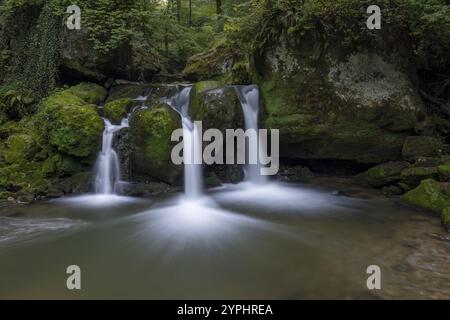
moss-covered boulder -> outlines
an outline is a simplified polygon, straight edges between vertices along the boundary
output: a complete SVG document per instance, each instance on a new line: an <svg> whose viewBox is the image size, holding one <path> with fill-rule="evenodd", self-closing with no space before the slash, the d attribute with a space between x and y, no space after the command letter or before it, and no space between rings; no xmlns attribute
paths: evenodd
<svg viewBox="0 0 450 320"><path fill-rule="evenodd" d="M10 164L19 163L29 160L32 158L38 149L37 145L32 136L25 134L13 134L7 139L6 144L6 148L4 151L4 158L6 162Z"/></svg>
<svg viewBox="0 0 450 320"><path fill-rule="evenodd" d="M173 184L179 183L183 169L181 165L174 165L171 160L171 155L172 147L177 143L171 141L171 136L173 131L181 126L181 121L178 114L165 104L161 104L150 109L146 109L137 111L132 114L130 121L129 137L131 153L131 165L133 177L142 176L161 180Z"/></svg>
<svg viewBox="0 0 450 320"><path fill-rule="evenodd" d="M110 90L106 103L108 103L116 100L128 98L134 101L136 106L140 105L145 104L149 106L157 104L165 98L170 97L174 95L178 92L178 86L169 84L152 84L130 83L126 83L113 86Z"/></svg>
<svg viewBox="0 0 450 320"><path fill-rule="evenodd" d="M108 119L114 124L120 124L121 120L129 113L131 108L135 105L135 101L131 99L127 98L123 98L121 99L115 100L108 103L103 106L103 116Z"/></svg>
<svg viewBox="0 0 450 320"><path fill-rule="evenodd" d="M194 81L205 80L215 78L219 78L226 73L230 71L237 57L236 50L234 50L228 46L224 42L220 42L208 51L192 56L188 61L184 70L183 71L183 76L190 81Z"/></svg>
<svg viewBox="0 0 450 320"><path fill-rule="evenodd" d="M444 208L450 207L450 184L446 183L439 182L435 180L431 179L427 179L422 181L418 187L408 192L403 196L403 200L411 204L440 213L441 213Z"/></svg>
<svg viewBox="0 0 450 320"><path fill-rule="evenodd" d="M142 84L137 84L139 83L134 84L128 83L130 84L122 84L114 86L109 90L109 93L107 98L106 103L108 103L115 100L127 98L130 99L135 99L141 96L147 96L149 91L148 89L148 85Z"/></svg>
<svg viewBox="0 0 450 320"><path fill-rule="evenodd" d="M101 136L103 129L103 123L101 119L98 115L94 106L87 105L78 107L66 106L60 109L55 115L55 121L52 123L49 142L61 152L78 157L86 157L94 153L98 150Z"/></svg>
<svg viewBox="0 0 450 320"><path fill-rule="evenodd" d="M410 167L403 169L401 173L401 178L404 183L411 187L415 187L420 184L421 181L427 179L438 179L438 167L429 167L417 166L415 165Z"/></svg>
<svg viewBox="0 0 450 320"><path fill-rule="evenodd" d="M333 36L311 31L298 38L288 38L282 37L254 55L254 66L253 79L260 87L267 111L267 127L280 130L280 156L288 158L327 159L349 160L363 163L374 164L400 159L404 140L414 132L418 117L423 113L423 105L414 85L413 76L408 73L410 64L408 59L400 58L402 52L401 43L385 42L382 50L370 47L355 47L350 50L340 50L333 46L328 46L327 36Z"/></svg>
<svg viewBox="0 0 450 320"><path fill-rule="evenodd" d="M421 136L412 136L406 138L402 150L402 157L412 159L419 157L434 157L439 156L443 153L444 146L440 139L435 137Z"/></svg>
<svg viewBox="0 0 450 320"><path fill-rule="evenodd" d="M46 159L42 164L41 171L44 176L50 176L65 177L70 176L86 169L86 167L81 163L80 159L70 156L59 154L55 154Z"/></svg>
<svg viewBox="0 0 450 320"><path fill-rule="evenodd" d="M359 174L355 177L355 181L360 185L376 187L380 187L395 183L401 180L402 178L401 174L403 170L405 170L411 165L407 162L403 161L392 161L390 162L384 163L371 168L365 172Z"/></svg>
<svg viewBox="0 0 450 320"><path fill-rule="evenodd" d="M94 153L99 149L99 145L103 128L103 122L99 116L95 106L87 103L81 98L73 94L71 89L58 92L41 102L36 123L36 129L39 133L43 143L47 142L56 148L60 152L79 157L86 157Z"/></svg>
<svg viewBox="0 0 450 320"><path fill-rule="evenodd" d="M226 129L245 128L243 113L237 94L234 88L229 86L220 86L220 83L215 81L202 81L197 83L191 88L189 114L192 121L202 121L203 129L216 128L220 130L224 133Z"/></svg>
<svg viewBox="0 0 450 320"><path fill-rule="evenodd" d="M101 86L94 83L81 83L66 90L70 93L84 100L86 103L99 105L104 101L107 95L106 89Z"/></svg>

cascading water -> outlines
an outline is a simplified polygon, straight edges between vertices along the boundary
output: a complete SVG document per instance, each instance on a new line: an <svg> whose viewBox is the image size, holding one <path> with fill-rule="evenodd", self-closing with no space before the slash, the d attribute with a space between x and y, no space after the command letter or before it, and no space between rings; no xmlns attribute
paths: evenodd
<svg viewBox="0 0 450 320"><path fill-rule="evenodd" d="M191 87L185 87L176 95L166 100L167 103L180 114L182 122L183 134L183 146L184 168L184 184L186 197L192 199L199 198L203 193L202 160L201 139L199 135L199 130L195 124L191 120L188 114L189 106L189 102Z"/></svg>
<svg viewBox="0 0 450 320"><path fill-rule="evenodd" d="M247 181L260 184L267 181L266 177L260 174L261 170L259 151L261 151L261 146L258 134L258 124L259 102L259 91L257 85L250 85L246 86L236 86L234 87L237 93L243 111L245 123L245 130L255 130L257 139L257 145L249 145L248 140L246 143L246 164L244 168L245 178ZM256 160L256 164L248 164L249 153L253 153Z"/></svg>
<svg viewBox="0 0 450 320"><path fill-rule="evenodd" d="M123 118L120 125L114 125L108 120L104 118L105 128L103 134L102 150L97 159L95 173L95 190L97 194L113 194L117 192L120 180L120 166L118 156L112 146L113 142L114 134L121 129L129 126L128 122L128 118Z"/></svg>

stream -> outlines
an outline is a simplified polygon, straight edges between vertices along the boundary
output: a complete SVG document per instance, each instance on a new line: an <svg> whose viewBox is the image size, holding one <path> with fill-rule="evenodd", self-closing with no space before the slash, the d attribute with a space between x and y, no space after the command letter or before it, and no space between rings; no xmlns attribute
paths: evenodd
<svg viewBox="0 0 450 320"><path fill-rule="evenodd" d="M192 201L180 194L172 194L151 198L131 198L112 195L83 195L25 205L0 207L0 298L40 298L207 299L361 299L450 298L450 238L441 226L438 218L427 212L407 207L392 199L360 199L334 195L331 189L309 185L272 183L261 186L246 182L235 185L227 185L209 190L202 198ZM81 267L82 290L69 291L66 287L66 268L73 263ZM366 267L374 264L380 266L382 274L382 290L367 290L366 285Z"/></svg>

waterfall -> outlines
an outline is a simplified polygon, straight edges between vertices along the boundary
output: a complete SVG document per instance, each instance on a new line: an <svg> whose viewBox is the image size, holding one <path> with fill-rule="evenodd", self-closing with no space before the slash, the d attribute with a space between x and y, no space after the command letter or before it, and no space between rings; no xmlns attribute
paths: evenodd
<svg viewBox="0 0 450 320"><path fill-rule="evenodd" d="M246 130L255 130L257 137L257 145L249 145L249 141L246 141L246 164L244 168L245 178L247 181L255 183L263 183L267 181L266 177L260 174L261 170L260 159L259 153L262 147L259 139L258 132L259 95L259 91L257 85L250 85L246 86L234 86L243 111ZM248 160L250 152L254 154L257 160L257 164L248 164Z"/></svg>
<svg viewBox="0 0 450 320"><path fill-rule="evenodd" d="M95 190L97 194L112 194L117 192L118 187L120 180L120 165L117 153L112 146L115 132L116 132L123 128L128 127L128 118L123 118L120 125L114 125L108 120L104 118L105 127L103 134L102 150L97 159L95 170Z"/></svg>
<svg viewBox="0 0 450 320"><path fill-rule="evenodd" d="M199 130L195 124L191 120L188 114L191 87L185 87L176 95L166 100L167 103L176 111L180 113L183 131L183 147L184 169L184 184L185 194L188 198L193 199L200 197L203 193L202 158L202 144Z"/></svg>

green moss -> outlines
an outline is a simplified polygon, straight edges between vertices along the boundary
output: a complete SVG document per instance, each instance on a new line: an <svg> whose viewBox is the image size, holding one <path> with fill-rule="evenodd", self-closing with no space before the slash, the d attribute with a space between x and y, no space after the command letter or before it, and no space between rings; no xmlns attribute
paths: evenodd
<svg viewBox="0 0 450 320"><path fill-rule="evenodd" d="M411 204L440 213L445 208L450 207L450 195L449 188L448 184L442 183L432 179L427 179L422 181L418 187L406 193L402 198L405 201Z"/></svg>
<svg viewBox="0 0 450 320"><path fill-rule="evenodd" d="M69 156L59 154L55 154L50 157L43 162L41 169L42 174L45 176L54 176L63 177L72 175L84 169L84 166L81 164L79 159Z"/></svg>
<svg viewBox="0 0 450 320"><path fill-rule="evenodd" d="M203 129L216 128L225 133L225 129L238 128L244 128L244 123L242 109L235 90L233 87L228 86L218 87L219 83L212 81L196 83L191 91L190 100L189 114L192 120L202 120Z"/></svg>
<svg viewBox="0 0 450 320"><path fill-rule="evenodd" d="M28 162L26 163L18 164L14 164L1 168L0 169L0 188L3 188L9 191L15 192L20 191L32 194L33 196L38 194L45 193L45 191L48 186L48 181L45 180L41 173L40 164L32 162Z"/></svg>
<svg viewBox="0 0 450 320"><path fill-rule="evenodd" d="M36 152L37 148L36 143L30 135L22 134L12 134L8 139L6 143L6 148L4 157L5 157L6 162L11 164L16 163L20 163L31 159Z"/></svg>
<svg viewBox="0 0 450 320"><path fill-rule="evenodd" d="M124 84L122 85L114 86L110 91L108 98L106 102L108 103L115 100L127 98L132 99L134 99L144 94L148 86L146 85L128 84Z"/></svg>
<svg viewBox="0 0 450 320"><path fill-rule="evenodd" d="M192 56L188 61L184 70L183 71L183 76L187 79L193 81L211 79L223 75L226 68L223 68L232 61L236 59L236 52L222 41L208 51Z"/></svg>
<svg viewBox="0 0 450 320"><path fill-rule="evenodd" d="M369 170L356 176L356 182L362 185L366 185L376 187L380 187L391 184L400 180L402 171L410 165L406 162L389 162L387 163L381 164L369 169Z"/></svg>
<svg viewBox="0 0 450 320"><path fill-rule="evenodd" d="M404 169L401 173L402 181L412 187L416 187L422 180L427 179L436 179L438 175L438 169L435 167L429 167L411 166L411 167Z"/></svg>
<svg viewBox="0 0 450 320"><path fill-rule="evenodd" d="M96 107L88 104L78 96L74 95L72 90L68 89L69 90L59 91L49 97L42 102L39 107L39 111L35 122L36 130L40 138L41 145L48 143L57 148L60 152L79 157L85 157L90 155L98 149L101 135L103 128L103 123L97 112Z"/></svg>
<svg viewBox="0 0 450 320"><path fill-rule="evenodd" d="M81 83L68 89L67 91L76 96L82 99L89 104L95 104L97 105L102 103L105 99L107 95L106 89L101 86L97 84L91 83Z"/></svg>
<svg viewBox="0 0 450 320"><path fill-rule="evenodd" d="M181 172L181 166L175 166L171 160L171 151L174 144L171 140L172 131L180 127L180 120L177 114L164 104L153 108L134 113L130 120L130 142L132 150L132 166L136 172L149 175L170 183L174 183L178 179Z"/></svg>
<svg viewBox="0 0 450 320"><path fill-rule="evenodd" d="M103 106L103 115L113 123L118 124L120 123L121 119L123 119L130 110L131 108L135 103L136 102L131 99L127 98L123 98L121 99L115 100L108 103Z"/></svg>
<svg viewBox="0 0 450 320"><path fill-rule="evenodd" d="M93 69L88 68L83 65L78 61L74 59L65 59L62 64L62 68L65 69L65 72L77 78L85 79L89 79L93 81L102 81L107 77L102 73Z"/></svg>
<svg viewBox="0 0 450 320"><path fill-rule="evenodd" d="M440 181L443 181L450 182L450 165L439 165L438 168L439 175Z"/></svg>
<svg viewBox="0 0 450 320"><path fill-rule="evenodd" d="M448 229L446 230L450 230L450 207L448 207L443 209L442 208L441 215L441 221L443 225Z"/></svg>
<svg viewBox="0 0 450 320"><path fill-rule="evenodd" d="M98 149L101 135L103 130L103 123L96 111L95 107L87 105L78 107L66 106L57 111L54 121L51 126L51 130L49 138L49 142L61 152L78 157L86 157L93 153Z"/></svg>
<svg viewBox="0 0 450 320"><path fill-rule="evenodd" d="M55 112L61 108L65 106L82 106L86 104L84 100L78 96L74 95L73 93L68 90L60 90L51 95L40 103L39 109L38 111L42 113L46 112L46 116L51 116Z"/></svg>

